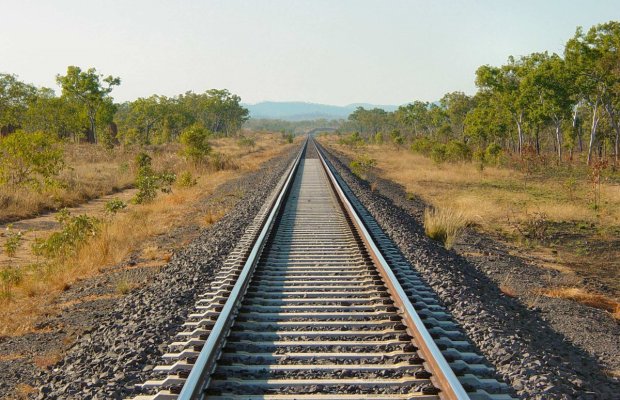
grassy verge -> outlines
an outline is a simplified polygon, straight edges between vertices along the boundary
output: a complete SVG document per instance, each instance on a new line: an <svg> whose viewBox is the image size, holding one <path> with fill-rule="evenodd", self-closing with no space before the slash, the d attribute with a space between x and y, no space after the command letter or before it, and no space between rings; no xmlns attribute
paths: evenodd
<svg viewBox="0 0 620 400"><path fill-rule="evenodd" d="M418 197L435 210L426 212L425 223L428 235L451 245L455 241L447 237L459 235L457 226L468 224L506 243L514 250L514 254L545 267L557 269L567 275L574 284L569 287L550 284L544 295L571 299L607 310L617 315L616 309L620 292L620 177L618 173L609 175L600 187L600 203L596 208L592 206L594 193L592 184L588 179L588 172L574 167L567 167L561 170L550 168L535 174L527 174L508 168L487 167L482 170L473 163L437 163L404 147L385 145L366 145L360 148L339 144L337 135L321 137L322 142L356 160L361 153L376 160L375 174L402 185L411 199ZM591 292L583 283L585 279L601 283L609 289L605 293ZM575 289L590 294L595 301L588 301L585 296L575 294Z"/></svg>
<svg viewBox="0 0 620 400"><path fill-rule="evenodd" d="M197 209L200 200L215 192L218 186L243 174L258 169L261 164L293 146L289 144L283 145L275 135L259 135L253 148L239 145L234 139L217 139L214 144L214 149L234 161L227 164L228 168L197 169L189 165L180 165L185 171L189 170L196 179L196 185L183 187L175 186L170 194L161 194L150 203L130 206L104 221L100 226L97 234L82 243L71 256L56 259L44 264L38 264L33 260L32 264L19 269L20 277L11 286L10 298L5 299L0 310L0 335L18 335L32 330L38 317L50 311L49 306L55 296L68 288L77 281L100 273L108 267L119 263L134 251L149 252L148 240L179 226L194 224L205 226L212 224L224 215L227 210L220 207L209 209ZM133 282L118 282L116 291L121 295L130 292L133 287ZM198 215L197 221L187 221L187 215ZM169 162L180 162L171 158Z"/></svg>

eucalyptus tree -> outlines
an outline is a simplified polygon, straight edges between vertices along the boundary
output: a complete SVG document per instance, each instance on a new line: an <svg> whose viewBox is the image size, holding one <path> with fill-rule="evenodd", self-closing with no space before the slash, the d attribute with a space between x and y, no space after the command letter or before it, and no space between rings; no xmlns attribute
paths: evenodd
<svg viewBox="0 0 620 400"><path fill-rule="evenodd" d="M36 95L36 87L25 83L18 80L17 76L10 74L0 74L0 128L3 133L9 133L20 127L24 123L24 119L30 103Z"/></svg>
<svg viewBox="0 0 620 400"><path fill-rule="evenodd" d="M105 77L97 72L95 68L90 68L85 71L76 66L68 66L66 75L57 75L56 80L62 89L62 96L70 101L74 102L82 107L87 116L89 123L86 140L91 143L97 143L96 127L98 115L101 110L106 108L106 100L110 98L110 94L115 86L120 85L121 81L118 77L109 76Z"/></svg>
<svg viewBox="0 0 620 400"><path fill-rule="evenodd" d="M473 109L475 105L474 98L465 94L465 93L458 91L445 94L439 102L444 109L449 119L452 130L456 136L464 140L465 138L464 125L467 114Z"/></svg>
<svg viewBox="0 0 620 400"><path fill-rule="evenodd" d="M31 132L38 131L46 132L54 135L59 138L65 138L72 137L75 142L77 137L87 122L87 117L75 104L62 97L58 97L52 89L46 88L38 89L35 97L29 104L25 119L24 129Z"/></svg>
<svg viewBox="0 0 620 400"><path fill-rule="evenodd" d="M367 133L374 136L375 135L382 130L387 129L390 125L389 120L390 116L389 113L382 109L376 108L368 110L362 107L358 107L355 111L349 115L348 119L356 124L359 130L363 133Z"/></svg>
<svg viewBox="0 0 620 400"><path fill-rule="evenodd" d="M500 67L493 67L488 65L480 66L476 72L476 84L482 92L486 92L490 94L494 100L510 114L517 131L517 151L521 154L525 144L525 128L528 122L528 108L532 100L529 96L528 92L523 90L522 82L524 77L525 69L522 60L516 61L514 57L510 56L507 64Z"/></svg>
<svg viewBox="0 0 620 400"><path fill-rule="evenodd" d="M430 119L429 112L429 102L415 101L414 102L401 106L394 112L396 121L404 128L415 136L420 136L424 134L429 134Z"/></svg>
<svg viewBox="0 0 620 400"><path fill-rule="evenodd" d="M474 96L473 101L476 106L466 114L464 121L464 135L479 148L484 148L490 143L494 142L499 144L502 143L507 147L505 141L510 142L510 136L511 132L514 134L514 130L511 131L512 123L512 116L495 99L495 95L487 91L480 91Z"/></svg>
<svg viewBox="0 0 620 400"><path fill-rule="evenodd" d="M524 76L522 83L522 90L532 101L529 105L529 112L532 123L536 125L537 132L541 125L552 124L555 134L554 138L558 161L562 161L563 137L562 127L571 117L571 112L574 106L572 95L572 86L573 80L570 72L566 67L564 60L556 54L550 55L545 51L544 53L534 53L521 59ZM538 153L540 146L538 136L536 142Z"/></svg>
<svg viewBox="0 0 620 400"><path fill-rule="evenodd" d="M126 117L125 125L137 129L140 134L140 141L147 144L151 142L151 135L153 131L159 127L165 116L166 112L165 108L166 96L153 95L146 98L139 98L128 104L128 108L126 112Z"/></svg>
<svg viewBox="0 0 620 400"><path fill-rule="evenodd" d="M593 148L597 145L597 134L603 111L607 114L611 126L615 132L615 155L617 161L620 136L619 115L620 105L617 99L620 93L620 22L610 20L610 22L594 26L585 34L580 26L574 36L567 43L565 49L565 60L572 69L575 76L575 84L578 89L580 100L585 102L590 108L591 118L590 137L588 150L587 163L591 164Z"/></svg>

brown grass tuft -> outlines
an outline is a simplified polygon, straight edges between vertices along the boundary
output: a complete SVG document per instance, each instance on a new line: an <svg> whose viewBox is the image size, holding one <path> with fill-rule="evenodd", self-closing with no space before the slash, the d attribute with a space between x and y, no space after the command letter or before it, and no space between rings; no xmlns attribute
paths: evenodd
<svg viewBox="0 0 620 400"><path fill-rule="evenodd" d="M451 249L467 224L467 220L462 213L449 208L438 209L436 208L427 208L424 213L424 223L425 233L432 239L442 242L447 249Z"/></svg>
<svg viewBox="0 0 620 400"><path fill-rule="evenodd" d="M500 291L504 294L509 297L513 297L513 298L517 297L517 293L515 289L511 286L506 284L501 284L499 287Z"/></svg>
<svg viewBox="0 0 620 400"><path fill-rule="evenodd" d="M568 299L576 301L591 307L601 309L610 312L613 318L620 321L620 303L602 294L588 292L581 288L567 287L565 288L556 288L544 290L543 294L548 297Z"/></svg>
<svg viewBox="0 0 620 400"><path fill-rule="evenodd" d="M58 351L53 351L48 353L42 354L34 357L33 362L36 366L42 369L45 369L57 363L62 359L62 353Z"/></svg>
<svg viewBox="0 0 620 400"><path fill-rule="evenodd" d="M136 282L132 280L125 277L120 279L116 282L116 286L115 288L116 292L123 295L127 294L139 286L138 282Z"/></svg>
<svg viewBox="0 0 620 400"><path fill-rule="evenodd" d="M30 385L22 383L21 383L16 386L15 391L15 399L20 400L26 400L31 398L38 392L37 388L34 387Z"/></svg>

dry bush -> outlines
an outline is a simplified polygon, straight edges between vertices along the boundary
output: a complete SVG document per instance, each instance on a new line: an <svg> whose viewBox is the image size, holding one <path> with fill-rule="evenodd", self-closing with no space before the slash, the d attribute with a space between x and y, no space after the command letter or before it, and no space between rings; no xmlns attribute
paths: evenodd
<svg viewBox="0 0 620 400"><path fill-rule="evenodd" d="M620 303L602 294L594 293L589 292L581 288L569 287L562 288L556 288L544 290L542 294L548 297L568 299L573 300L591 307L609 311L614 319L620 320Z"/></svg>
<svg viewBox="0 0 620 400"><path fill-rule="evenodd" d="M438 208L426 208L424 214L424 223L425 233L432 239L442 242L447 249L450 249L458 238L467 224L467 220L461 212L448 208L436 209Z"/></svg>

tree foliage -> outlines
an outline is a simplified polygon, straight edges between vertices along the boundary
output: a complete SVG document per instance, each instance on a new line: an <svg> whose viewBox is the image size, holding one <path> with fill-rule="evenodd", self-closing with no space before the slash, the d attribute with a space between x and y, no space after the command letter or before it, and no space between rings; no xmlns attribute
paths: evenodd
<svg viewBox="0 0 620 400"><path fill-rule="evenodd" d="M535 156L541 156L544 151L555 153L555 159L560 163L573 158L575 151L585 151L585 160L589 165L594 157L604 158L611 153L617 165L620 149L620 22L613 21L591 27L587 32L580 28L566 44L564 54L534 53L517 58L510 56L505 64L498 66L484 65L477 68L475 81L478 91L473 97L460 92L447 93L437 104L415 100L390 113L378 109L370 110L359 108L350 116L342 130L359 132L368 142L395 130L400 131L404 141L414 142L414 148L419 148L440 161L448 157L448 147L439 146L451 144L451 150L458 150L456 142L468 147L482 159L488 146L499 146L506 152L526 157L525 152L533 151Z"/></svg>
<svg viewBox="0 0 620 400"><path fill-rule="evenodd" d="M29 133L22 131L18 131L0 139L0 183L15 185L31 184L37 186L50 182L64 167L63 149L53 137L42 132Z"/></svg>

